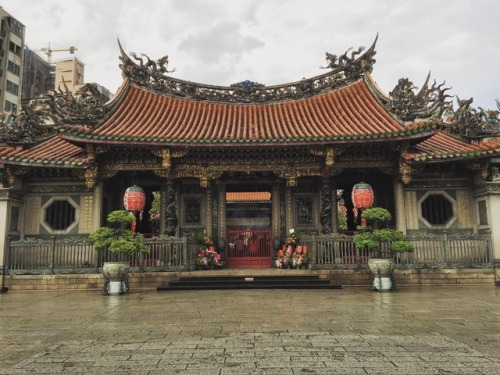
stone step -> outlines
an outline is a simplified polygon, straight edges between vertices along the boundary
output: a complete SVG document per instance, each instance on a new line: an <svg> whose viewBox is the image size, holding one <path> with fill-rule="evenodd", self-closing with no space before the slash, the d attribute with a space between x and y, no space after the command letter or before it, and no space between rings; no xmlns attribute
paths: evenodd
<svg viewBox="0 0 500 375"><path fill-rule="evenodd" d="M321 279L317 276L284 275L282 276L208 276L180 277L177 281L172 281L165 285L157 287L157 291L190 290L241 289L340 289L342 285L333 283L327 279Z"/></svg>

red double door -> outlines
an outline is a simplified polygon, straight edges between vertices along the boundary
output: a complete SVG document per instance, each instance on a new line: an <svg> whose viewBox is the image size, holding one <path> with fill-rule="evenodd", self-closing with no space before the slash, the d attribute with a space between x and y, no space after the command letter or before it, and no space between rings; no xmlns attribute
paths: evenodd
<svg viewBox="0 0 500 375"><path fill-rule="evenodd" d="M226 246L227 268L267 268L271 267L272 257L272 237L270 228L258 229L227 228Z"/></svg>

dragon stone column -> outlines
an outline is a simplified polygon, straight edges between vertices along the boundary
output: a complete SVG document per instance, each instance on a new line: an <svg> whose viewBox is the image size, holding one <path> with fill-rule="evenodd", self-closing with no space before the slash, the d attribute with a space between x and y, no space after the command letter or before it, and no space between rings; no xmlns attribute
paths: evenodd
<svg viewBox="0 0 500 375"><path fill-rule="evenodd" d="M177 208L176 191L174 187L173 181L169 179L167 182L166 193L166 226L164 234L168 236L175 236L177 233L178 218L177 215Z"/></svg>

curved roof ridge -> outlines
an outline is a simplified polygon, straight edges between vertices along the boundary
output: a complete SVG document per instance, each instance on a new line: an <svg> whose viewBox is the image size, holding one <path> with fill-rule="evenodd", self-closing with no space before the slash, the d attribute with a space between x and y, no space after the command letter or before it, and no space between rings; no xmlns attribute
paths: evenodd
<svg viewBox="0 0 500 375"><path fill-rule="evenodd" d="M173 72L168 70L168 56L164 56L156 61L151 60L146 54L139 55L131 53L132 59L124 51L119 41L121 68L124 76L135 84L149 89L155 92L202 101L217 101L229 103L261 103L300 99L344 87L357 80L365 74L371 72L374 63L375 47L378 37L378 33L375 40L369 49L362 53L363 46L355 50L349 49L343 54L339 56L326 52L327 66L323 69L331 69L327 73L293 82L269 86L249 81L245 81L228 86L224 86L196 83L173 77L166 74Z"/></svg>

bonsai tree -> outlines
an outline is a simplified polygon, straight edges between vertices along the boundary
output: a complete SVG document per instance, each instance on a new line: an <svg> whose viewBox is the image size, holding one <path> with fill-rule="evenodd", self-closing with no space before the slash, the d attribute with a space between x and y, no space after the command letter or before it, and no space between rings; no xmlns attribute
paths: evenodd
<svg viewBox="0 0 500 375"><path fill-rule="evenodd" d="M402 232L393 229L385 228L380 229L382 225L387 226L387 223L391 220L392 216L387 209L379 207L373 207L362 212L361 217L364 218L369 225L365 226L358 226L358 232L353 239L354 243L357 248L364 248L370 251L375 251L378 257L389 254L383 254L383 244L387 244L386 248L391 255L394 252L407 252L415 250L410 242L406 240Z"/></svg>
<svg viewBox="0 0 500 375"><path fill-rule="evenodd" d="M129 229L135 220L135 217L125 210L117 210L111 212L107 217L107 221L110 226L105 226L98 229L89 235L89 237L94 243L95 250L108 250L115 255L115 260L117 260L119 254L129 255L136 252L148 253L149 249L143 242L143 237L141 233L136 233Z"/></svg>

